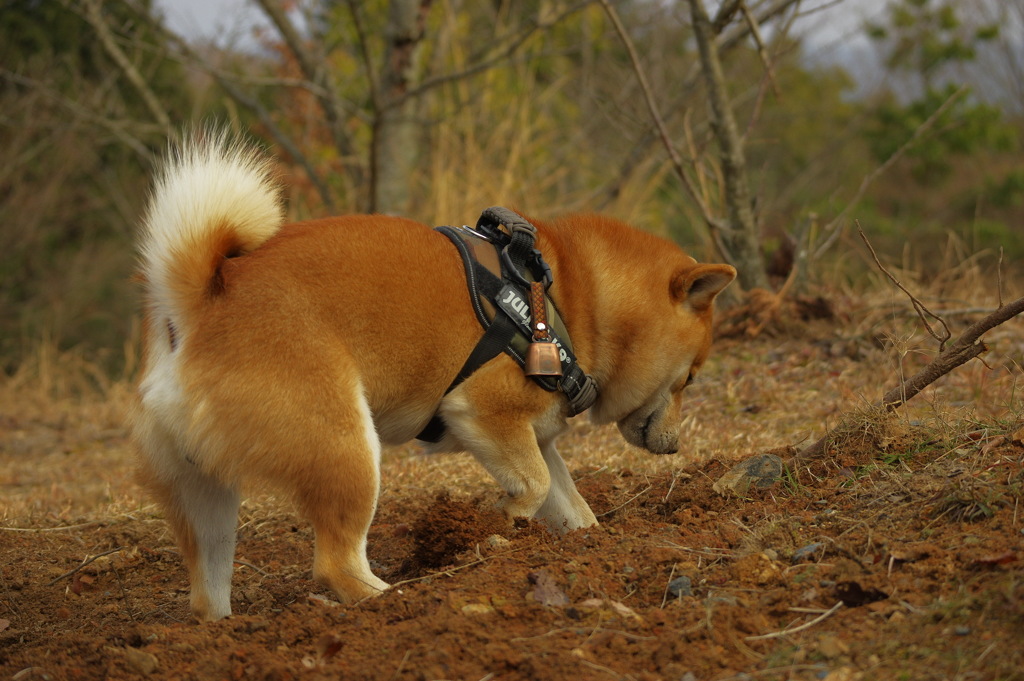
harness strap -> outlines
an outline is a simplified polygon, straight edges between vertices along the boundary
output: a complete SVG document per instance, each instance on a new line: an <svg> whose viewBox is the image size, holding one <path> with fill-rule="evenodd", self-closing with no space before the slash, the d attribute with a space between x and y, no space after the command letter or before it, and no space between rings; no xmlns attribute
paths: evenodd
<svg viewBox="0 0 1024 681"><path fill-rule="evenodd" d="M524 353L516 348L521 335L528 343L532 334L528 320L507 301L514 300L522 305L520 292L514 284L529 289L531 282L523 274L524 270L547 287L552 283L550 268L535 248L536 228L519 215L499 206L484 210L477 224L477 230L458 230L445 226L435 228L455 244L463 261L467 284L474 311L485 332L446 391L447 395L480 367L504 351L511 356L522 366L525 362ZM579 367L568 338L563 342L553 333L552 340L558 345L563 372L561 379L534 377L536 382L547 391L561 390L568 399L570 416L574 416L590 407L597 398L597 383ZM500 251L500 277L491 272L474 256L463 236L472 236L487 242ZM444 435L445 425L439 414L435 414L416 438L428 442L439 442ZM494 319L489 318L481 301L481 296L495 305ZM508 234L499 228L503 225L508 229ZM560 322L556 308L555 317Z"/></svg>
<svg viewBox="0 0 1024 681"><path fill-rule="evenodd" d="M449 238L459 251L463 263L468 288L474 311L485 332L444 394L448 394L480 367L507 349L516 332L516 327L512 321L503 315L496 314L493 320L488 318L480 301L479 293L483 293L490 300L499 290L493 287L492 277L480 276L488 273L472 255L463 239L450 227L442 226L435 229ZM435 443L441 440L445 432L445 425L439 414L435 413L416 438L422 441Z"/></svg>

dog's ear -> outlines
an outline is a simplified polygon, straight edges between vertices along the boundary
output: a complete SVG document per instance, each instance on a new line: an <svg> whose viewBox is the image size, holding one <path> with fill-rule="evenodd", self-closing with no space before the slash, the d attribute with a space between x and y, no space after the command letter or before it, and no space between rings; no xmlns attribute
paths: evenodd
<svg viewBox="0 0 1024 681"><path fill-rule="evenodd" d="M709 309L716 296L736 277L736 270L731 266L723 264L697 264L691 268L683 271L674 277L671 289L673 298L676 302L688 304L693 310L700 312Z"/></svg>

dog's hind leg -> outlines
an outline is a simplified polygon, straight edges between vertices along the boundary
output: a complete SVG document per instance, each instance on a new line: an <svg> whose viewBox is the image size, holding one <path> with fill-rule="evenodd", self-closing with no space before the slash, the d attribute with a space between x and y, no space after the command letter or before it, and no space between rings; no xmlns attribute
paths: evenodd
<svg viewBox="0 0 1024 681"><path fill-rule="evenodd" d="M335 425L346 426L339 436L323 439L315 438L308 444L321 450L314 456L302 457L301 466L290 471L300 511L312 523L315 533L315 543L313 573L315 579L332 590L340 601L348 603L379 594L388 588L388 584L372 573L366 553L367 534L376 509L380 478L379 472L381 447L365 398L360 393L355 401L355 412L341 413Z"/></svg>
<svg viewBox="0 0 1024 681"><path fill-rule="evenodd" d="M240 499L237 491L203 472L186 458L171 437L151 434L143 443L143 463L141 469L143 483L155 494L178 541L190 578L190 601L193 614L200 621L216 620L231 615L230 597L238 511Z"/></svg>
<svg viewBox="0 0 1024 681"><path fill-rule="evenodd" d="M598 522L592 510L579 492L563 459L556 449L553 440L541 445L541 452L548 469L551 482L547 497L537 513L537 517L544 520L553 531L565 532L574 529L596 525Z"/></svg>

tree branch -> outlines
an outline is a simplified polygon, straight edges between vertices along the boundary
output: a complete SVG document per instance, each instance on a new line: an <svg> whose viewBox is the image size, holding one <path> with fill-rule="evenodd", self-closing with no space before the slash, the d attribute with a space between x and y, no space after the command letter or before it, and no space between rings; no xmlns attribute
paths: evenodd
<svg viewBox="0 0 1024 681"><path fill-rule="evenodd" d="M583 0L568 7L563 11L547 21L535 21L521 33L504 43L502 49L485 57L461 71L445 74L424 80L415 87L409 88L402 96L391 102L391 106L400 106L407 100L420 96L426 92L443 84L468 78L491 69L503 63L520 49L534 33L555 25L565 18L591 4L595 0Z"/></svg>
<svg viewBox="0 0 1024 681"><path fill-rule="evenodd" d="M309 160L292 140L276 123L268 110L255 98L246 93L221 71L213 67L208 60L200 56L185 40L156 21L147 12L139 10L136 15L148 23L154 30L158 31L185 56L199 68L214 78L227 95L239 104L253 113L278 145L302 167L328 211L333 211L335 204L330 190L317 173Z"/></svg>
<svg viewBox="0 0 1024 681"><path fill-rule="evenodd" d="M330 77L330 72L327 66L327 55L316 54L307 47L304 41L278 0L256 0L257 3L279 31L289 49L295 57L304 76L317 87L318 99L323 110L335 146L342 158L353 156L353 149L350 137L345 133L344 114L351 113L351 107L346 107ZM372 78L372 74L367 75Z"/></svg>
<svg viewBox="0 0 1024 681"><path fill-rule="evenodd" d="M607 206L609 202L619 195L622 187L633 173L649 155L649 148L660 139L659 131L655 128L645 132L631 150L621 168L616 179L603 190L605 197L601 205ZM675 89L676 95L675 101L667 108L669 119L676 112L688 110L684 103L692 98L692 93L701 75L699 63L695 63L683 78ZM728 52L740 44L750 35L750 23L731 24L715 38L715 43L720 54ZM801 1L799 0L777 0L767 6L755 11L754 22L762 25ZM719 234L712 233L712 238L724 253L728 255L722 246Z"/></svg>
<svg viewBox="0 0 1024 681"><path fill-rule="evenodd" d="M928 332L939 344L939 351L942 352L946 343L952 335L944 319L932 312L915 296L892 274L881 263L873 247L858 224L858 230L861 238L867 247L877 267L909 298L914 309ZM926 317L930 317L942 325L943 329L942 335L938 334Z"/></svg>
<svg viewBox="0 0 1024 681"><path fill-rule="evenodd" d="M776 98L780 96L779 89L775 77L771 59L757 21L749 9L746 2L741 0L740 9L757 46L759 55L767 77Z"/></svg>
<svg viewBox="0 0 1024 681"><path fill-rule="evenodd" d="M80 12L93 29L104 49L139 94L147 108L167 135L174 133L169 116L150 87L134 65L117 43L113 34L102 14L101 5L98 0L83 0L85 5L84 12ZM65 5L70 4L65 0Z"/></svg>
<svg viewBox="0 0 1024 681"><path fill-rule="evenodd" d="M147 162L152 160L153 154L143 141L129 132L129 128L137 128L147 133L156 133L155 124L132 121L115 120L112 116L98 113L77 101L65 96L41 82L0 68L0 76L33 89L41 95L59 104L81 120L107 130L122 143L137 153L139 157Z"/></svg>
<svg viewBox="0 0 1024 681"><path fill-rule="evenodd" d="M703 218L713 233L720 231L725 227L720 220L714 217L686 171L683 161L674 145L655 101L644 70L631 40L610 0L599 0L613 25L628 54L654 125L668 154L674 169L681 180L687 193L697 206Z"/></svg>

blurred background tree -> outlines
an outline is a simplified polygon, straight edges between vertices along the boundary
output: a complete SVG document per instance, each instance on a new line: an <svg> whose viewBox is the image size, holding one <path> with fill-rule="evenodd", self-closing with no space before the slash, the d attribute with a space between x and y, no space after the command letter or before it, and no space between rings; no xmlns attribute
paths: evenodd
<svg viewBox="0 0 1024 681"><path fill-rule="evenodd" d="M724 257L716 227L729 224L730 204L688 1L619 0L613 5L635 54L631 55L598 0L366 0L250 0L266 21L237 45L175 33L151 0L0 0L0 363L9 374L43 342L84 353L114 373L130 368L137 315L132 285L133 233L144 205L153 163L182 128L219 120L263 142L282 161L290 218L369 210L400 213L431 224L472 223L483 207L512 205L540 218L568 211L601 210L678 241L701 260ZM951 241L960 255L1005 247L1009 259L1023 256L1024 174L1020 160L1024 83L1020 40L1024 0L895 0L860 32L871 46L850 52L843 35L823 54L821 29L799 30L813 18L857 11L857 0L830 3L813 13L798 0L709 2L711 35L742 153L754 239L765 270L757 285L778 286L790 272L796 253L809 253L807 278L818 283L839 277L850 246L845 229L856 218L895 253L910 243L907 265L927 277L939 272ZM881 55L866 79L863 63ZM652 121L651 108L659 112L665 134Z"/></svg>
<svg viewBox="0 0 1024 681"><path fill-rule="evenodd" d="M140 91L131 84L86 18L86 3L65 4L51 0L1 0L0 11L0 273L0 362L9 372L40 338L49 338L65 347L83 343L106 360L119 361L135 310L134 298L125 282L132 268L131 236L147 186L151 159L166 143L167 130L156 122ZM119 3L106 3L99 9L103 23L119 36L120 47L170 117L185 121L191 113L183 65L171 60L156 34L134 19L135 9ZM138 6L146 12L154 11L148 1Z"/></svg>

